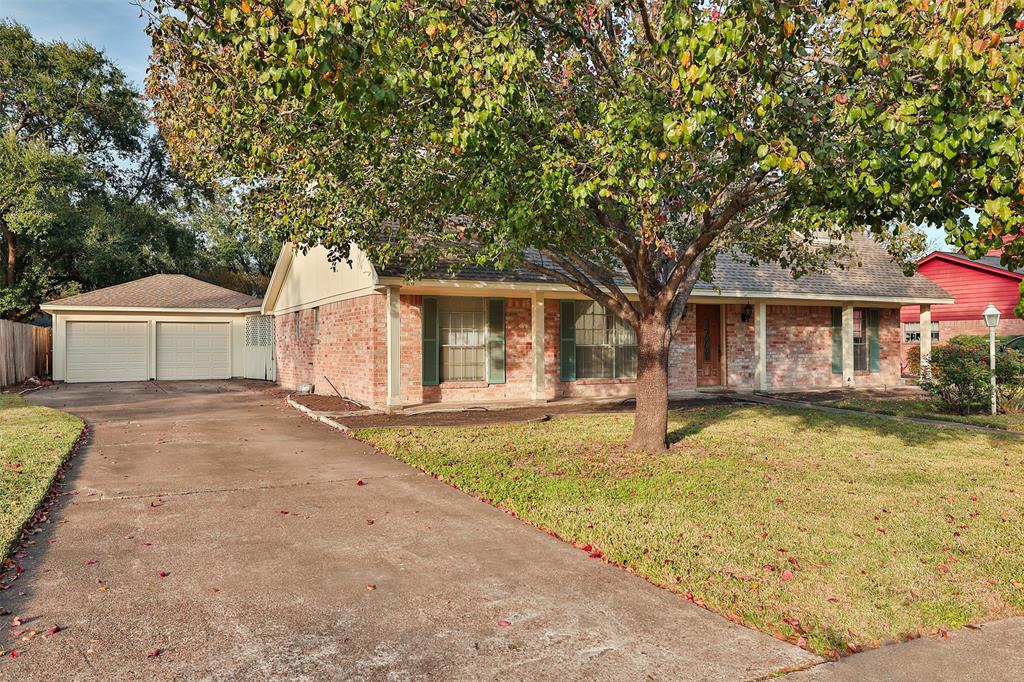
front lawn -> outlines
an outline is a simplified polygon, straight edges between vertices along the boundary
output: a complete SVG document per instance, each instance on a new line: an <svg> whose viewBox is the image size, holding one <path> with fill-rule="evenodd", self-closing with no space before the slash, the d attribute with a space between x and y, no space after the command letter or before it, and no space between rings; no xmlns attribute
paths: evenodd
<svg viewBox="0 0 1024 682"><path fill-rule="evenodd" d="M79 418L54 409L30 405L18 396L0 394L0 559L7 556L21 529L44 497L61 465L82 431L83 423Z"/></svg>
<svg viewBox="0 0 1024 682"><path fill-rule="evenodd" d="M838 415L816 411L716 405L671 413L672 450L666 454L639 454L623 451L633 416L608 414L559 418L543 423L467 427L364 429L356 434L391 455L434 474L582 547L721 614L830 655L889 640L1024 612L1024 448L1020 439L996 434L945 431L858 415Z"/></svg>
<svg viewBox="0 0 1024 682"><path fill-rule="evenodd" d="M821 403L829 406L873 413L901 416L927 418L969 424L999 429L1024 432L1024 414L976 414L960 415L947 412L937 401L926 398L851 398Z"/></svg>

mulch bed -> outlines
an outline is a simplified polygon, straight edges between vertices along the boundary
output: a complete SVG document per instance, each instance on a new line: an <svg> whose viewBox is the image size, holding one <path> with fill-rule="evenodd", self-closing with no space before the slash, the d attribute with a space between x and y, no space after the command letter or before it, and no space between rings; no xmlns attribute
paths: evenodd
<svg viewBox="0 0 1024 682"><path fill-rule="evenodd" d="M859 398L873 399L878 398L896 398L913 399L926 397L926 393L922 390L915 387L905 387L894 389L881 389L865 388L853 390L843 389L837 389L826 391L792 392L766 393L766 396L783 400L793 400L814 403L819 403Z"/></svg>
<svg viewBox="0 0 1024 682"><path fill-rule="evenodd" d="M532 407L501 409L473 409L443 412L429 412L414 414L369 414L343 417L338 420L351 429L372 428L408 427L465 426L540 421L546 418L571 415L632 413L635 409L635 402L631 399L625 399L621 402L595 405L540 405ZM696 399L690 400L670 401L670 409L683 409L688 407L705 406L718 401L711 399Z"/></svg>
<svg viewBox="0 0 1024 682"><path fill-rule="evenodd" d="M309 395L298 395L296 394L291 396L294 401L316 412L339 412L362 411L367 409L366 407L337 396Z"/></svg>

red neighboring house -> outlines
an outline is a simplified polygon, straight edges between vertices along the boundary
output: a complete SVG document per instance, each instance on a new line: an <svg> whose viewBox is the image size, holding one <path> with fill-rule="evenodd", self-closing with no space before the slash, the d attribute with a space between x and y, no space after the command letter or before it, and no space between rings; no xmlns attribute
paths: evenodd
<svg viewBox="0 0 1024 682"><path fill-rule="evenodd" d="M982 319L982 311L991 302L1002 312L997 334L1001 336L1024 335L1024 320L1015 315L1014 310L1021 297L1020 283L1024 278L1024 272L1009 270L1000 264L999 251L994 251L977 260L972 260L960 253L934 252L919 260L919 273L944 289L954 297L955 303L948 305L939 304L931 306L932 343L944 343L954 336L965 334L988 335L988 330ZM901 310L901 320L903 331L903 356L910 347L920 344L920 306L904 306Z"/></svg>

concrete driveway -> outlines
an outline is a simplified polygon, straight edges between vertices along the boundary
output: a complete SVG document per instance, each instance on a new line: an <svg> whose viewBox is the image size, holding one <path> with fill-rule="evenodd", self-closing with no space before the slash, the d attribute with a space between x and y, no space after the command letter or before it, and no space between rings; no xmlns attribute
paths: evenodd
<svg viewBox="0 0 1024 682"><path fill-rule="evenodd" d="M588 555L291 410L279 397L234 382L152 383L57 386L31 395L33 401L72 411L89 421L94 438L74 464L65 501L22 563L26 571L11 590L0 594L0 607L27 620L22 628L3 628L1 648L19 650L18 659L0 659L0 677L7 679L421 679L581 679L751 680L816 661L808 652L731 623ZM58 635L11 641L11 630L46 632L54 623L64 628Z"/></svg>

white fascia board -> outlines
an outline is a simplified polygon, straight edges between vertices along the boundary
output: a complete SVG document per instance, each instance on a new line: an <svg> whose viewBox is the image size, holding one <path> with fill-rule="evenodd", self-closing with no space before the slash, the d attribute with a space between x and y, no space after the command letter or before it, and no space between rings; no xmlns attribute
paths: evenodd
<svg viewBox="0 0 1024 682"><path fill-rule="evenodd" d="M293 258L294 248L290 242L286 241L283 243L273 270L260 310L261 314L269 314L273 309Z"/></svg>
<svg viewBox="0 0 1024 682"><path fill-rule="evenodd" d="M240 308L171 308L149 307L101 306L67 306L44 304L39 307L43 312L62 314L85 313L118 313L122 312L139 313L158 313L167 315L180 314L219 314L244 315L260 313L260 307Z"/></svg>

